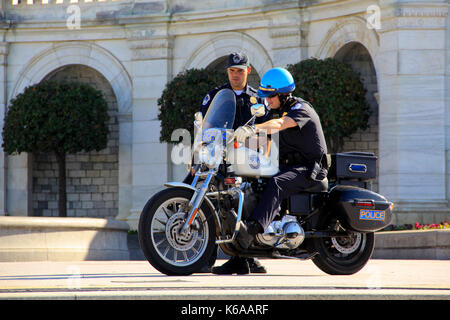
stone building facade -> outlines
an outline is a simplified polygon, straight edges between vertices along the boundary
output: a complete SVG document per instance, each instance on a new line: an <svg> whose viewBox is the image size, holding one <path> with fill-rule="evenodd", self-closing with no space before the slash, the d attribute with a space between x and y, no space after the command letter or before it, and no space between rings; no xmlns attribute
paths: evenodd
<svg viewBox="0 0 450 320"><path fill-rule="evenodd" d="M127 221L134 228L142 208L149 197L161 188L165 181L179 178L182 172L170 163L170 147L159 142L158 100L167 82L180 72L190 68L203 68L219 62L232 51L243 51L249 56L255 73L259 77L272 67L292 64L311 57L335 57L350 64L361 74L373 112L369 129L346 140L345 150L371 150L378 155L378 177L374 188L396 203L395 223L449 221L450 167L450 66L450 30L449 3L445 0L410 1L406 0L336 0L300 1L266 0L195 1L177 0L1 0L0 59L0 123L3 121L8 102L26 87L50 77L73 77L93 84L104 92L107 97L114 130L107 149L99 154L76 154L69 162L69 214L75 216L105 216ZM54 215L55 198L50 189L54 178L54 165L50 155L24 155L10 156L0 153L0 214L19 215Z"/></svg>

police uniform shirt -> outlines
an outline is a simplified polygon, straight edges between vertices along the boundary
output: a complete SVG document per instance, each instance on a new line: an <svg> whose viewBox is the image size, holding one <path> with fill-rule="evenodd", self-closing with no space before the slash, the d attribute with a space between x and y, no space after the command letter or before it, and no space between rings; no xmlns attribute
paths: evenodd
<svg viewBox="0 0 450 320"><path fill-rule="evenodd" d="M320 161L322 155L327 153L327 148L319 116L310 104L302 99L298 98L290 98L280 110L271 109L272 112L277 112L279 117L287 116L294 120L297 124L297 126L286 129L279 132L279 141L280 159L284 159L288 153L299 153L307 162Z"/></svg>
<svg viewBox="0 0 450 320"><path fill-rule="evenodd" d="M250 109L251 105L263 103L263 100L257 96L257 90L256 90L248 85L246 85L241 94L237 95L234 91L236 98L236 111L235 120L233 126L234 131L240 126L244 125L251 119L252 115ZM217 87L210 91L205 97L202 104L200 110L204 118L213 98L221 90L225 88L233 90L230 84L228 83L220 87ZM256 119L255 123L260 123L265 121L265 117L260 117Z"/></svg>

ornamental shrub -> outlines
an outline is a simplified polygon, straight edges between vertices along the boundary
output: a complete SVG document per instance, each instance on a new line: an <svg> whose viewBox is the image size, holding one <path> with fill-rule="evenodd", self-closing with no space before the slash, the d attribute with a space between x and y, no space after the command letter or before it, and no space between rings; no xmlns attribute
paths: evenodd
<svg viewBox="0 0 450 320"><path fill-rule="evenodd" d="M227 77L225 72L218 72L208 69L189 69L178 74L172 81L168 82L161 96L157 102L160 109L158 118L161 122L160 142L176 143L180 141L171 141L171 135L175 129L183 128L189 130L193 140L194 132L193 128L194 114L199 110L203 100L207 93L214 88L227 82Z"/></svg>
<svg viewBox="0 0 450 320"><path fill-rule="evenodd" d="M329 58L322 60L311 58L292 65L288 65L287 68L293 76L296 86L296 88L293 94L310 102L320 116L329 151L333 153L337 152L343 147L343 139L350 136L359 129L364 130L368 128L368 122L370 114L370 109L365 97L366 91L362 82L358 74L352 70L350 66L335 59Z"/></svg>
<svg viewBox="0 0 450 320"><path fill-rule="evenodd" d="M59 171L58 184L59 200L58 204L59 210L59 216L66 216L66 182L65 155L80 152L99 151L107 147L109 130L108 125L109 118L107 104L101 92L86 84L71 82L64 82L44 81L38 84L27 87L23 92L12 99L6 113L2 135L3 139L2 149L8 154L19 154L23 152L33 153L35 152L54 153L58 162Z"/></svg>

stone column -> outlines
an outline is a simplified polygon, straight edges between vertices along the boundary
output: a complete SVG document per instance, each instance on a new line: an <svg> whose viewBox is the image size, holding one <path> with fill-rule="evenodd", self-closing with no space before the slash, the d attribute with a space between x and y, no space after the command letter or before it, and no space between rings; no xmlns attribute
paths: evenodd
<svg viewBox="0 0 450 320"><path fill-rule="evenodd" d="M6 85L7 80L6 77L6 63L8 52L8 42L1 42L0 45L0 130L4 129L3 128L7 102ZM7 211L6 206L6 187L7 189L6 180L6 157L2 147L0 149L0 216L6 215ZM0 134L0 147L3 142L3 138ZM3 39L3 34L1 36Z"/></svg>
<svg viewBox="0 0 450 320"><path fill-rule="evenodd" d="M132 229L136 229L140 214L145 204L150 197L162 188L168 177L168 159L167 145L159 142L160 130L160 122L157 118L158 112L157 100L161 95L171 73L172 55L172 40L167 35L164 24L156 27L134 28L130 30L128 39L130 47L133 51L132 67L133 73L133 97L131 162L132 170L131 213L126 220Z"/></svg>
<svg viewBox="0 0 450 320"><path fill-rule="evenodd" d="M449 213L446 187L447 161L446 116L445 93L449 89L445 87L445 68L446 64L445 49L445 22L448 12L448 4L437 1L420 5L404 3L382 10L382 28L379 32L380 36L380 50L376 60L379 77L380 109L379 114L379 141L380 153L379 162L380 170L379 174L380 192L396 203L396 215L393 223L436 222Z"/></svg>
<svg viewBox="0 0 450 320"><path fill-rule="evenodd" d="M303 23L304 14L299 14L304 11L293 10L290 13L285 15L281 23L275 19L274 20L269 28L269 33L273 43L272 52L274 64L277 65L281 63L284 65L297 63L304 58L304 51L307 50L307 46L306 42L308 30L308 23Z"/></svg>
<svg viewBox="0 0 450 320"><path fill-rule="evenodd" d="M447 199L450 199L450 169L449 171L450 165L450 16L449 11L450 13L450 8L448 8L446 27L448 28L445 31L446 44L445 75L445 82L444 87L445 85L446 121L446 143L447 165ZM450 221L450 217L447 216L447 221Z"/></svg>
<svg viewBox="0 0 450 320"><path fill-rule="evenodd" d="M119 193L118 214L115 219L125 221L130 214L130 210L132 207L132 155L131 157L132 149L132 117L131 113L119 113L117 118L119 126L119 175L118 177Z"/></svg>

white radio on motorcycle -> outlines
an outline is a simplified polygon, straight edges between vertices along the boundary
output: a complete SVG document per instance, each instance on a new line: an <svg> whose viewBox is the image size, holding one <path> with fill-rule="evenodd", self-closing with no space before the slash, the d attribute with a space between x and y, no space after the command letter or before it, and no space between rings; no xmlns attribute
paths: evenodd
<svg viewBox="0 0 450 320"><path fill-rule="evenodd" d="M251 146L247 147L236 141L231 144L227 144L225 161L230 164L231 164L230 171L239 176L262 177L270 177L279 172L276 148L272 149L272 151L268 156L267 152L268 144L267 136L263 135L256 138L250 139L248 143ZM265 116L265 106L261 104L256 104L251 107L251 112L253 116L252 121L257 117ZM255 151L259 149L262 151Z"/></svg>
<svg viewBox="0 0 450 320"><path fill-rule="evenodd" d="M246 147L240 147L236 148L232 145L227 145L227 155L226 159L227 163L231 164L230 171L239 176L264 177L270 177L276 174L279 170L278 166L277 159L270 158L259 152Z"/></svg>

